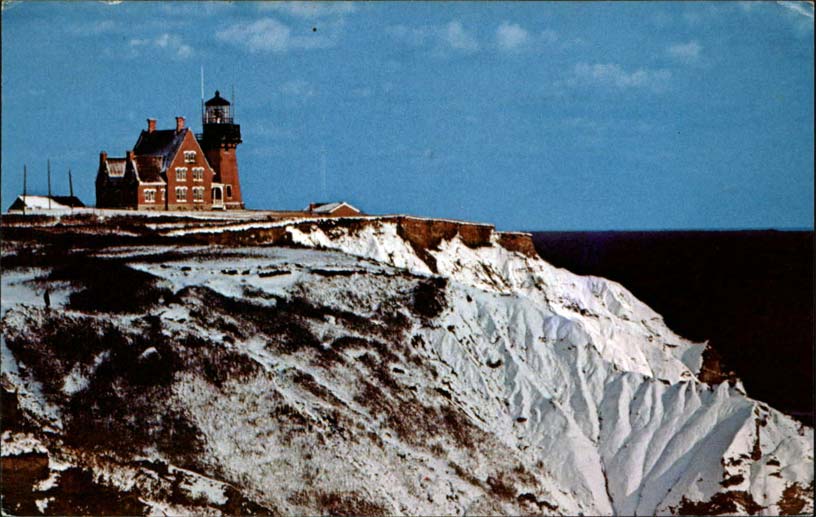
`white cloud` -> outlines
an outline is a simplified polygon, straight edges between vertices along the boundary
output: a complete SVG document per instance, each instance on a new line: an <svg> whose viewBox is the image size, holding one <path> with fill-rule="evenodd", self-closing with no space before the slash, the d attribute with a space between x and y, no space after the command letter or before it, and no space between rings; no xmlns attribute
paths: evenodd
<svg viewBox="0 0 816 517"><path fill-rule="evenodd" d="M245 47L252 52L284 52L300 49L313 49L333 47L336 43L343 26L343 21L339 20L321 25L321 31L305 30L301 33L294 33L290 27L275 19L267 17L259 19L253 22L244 22L236 23L216 33L216 38L221 41Z"/></svg>
<svg viewBox="0 0 816 517"><path fill-rule="evenodd" d="M498 50L506 52L515 52L525 50L541 50L545 47L551 47L561 40L557 32L551 29L546 29L537 34L532 33L520 25L515 23L504 21L497 27L495 35ZM559 46L561 50L574 46L580 43L578 39L567 41L562 41Z"/></svg>
<svg viewBox="0 0 816 517"><path fill-rule="evenodd" d="M777 3L782 6L794 12L799 14L812 20L814 19L814 1L778 1Z"/></svg>
<svg viewBox="0 0 816 517"><path fill-rule="evenodd" d="M248 24L237 23L216 33L216 38L222 41L238 44L242 44L252 51L274 51L279 52L288 50L291 36L291 31L289 27L271 18L264 18Z"/></svg>
<svg viewBox="0 0 816 517"><path fill-rule="evenodd" d="M671 72L664 69L652 70L640 68L629 73L618 64L595 64L579 63L574 66L571 76L567 82L570 86L581 85L600 85L613 87L621 90L642 88L657 91L661 91L666 88L671 77Z"/></svg>
<svg viewBox="0 0 816 517"><path fill-rule="evenodd" d="M515 51L529 43L530 37L528 32L518 24L509 23L505 21L500 24L496 31L496 38L499 49L505 51Z"/></svg>
<svg viewBox="0 0 816 517"><path fill-rule="evenodd" d="M686 63L691 63L695 62L699 59L702 47L695 39L689 42L682 44L675 44L668 47L667 52L671 57Z"/></svg>
<svg viewBox="0 0 816 517"><path fill-rule="evenodd" d="M800 38L812 38L814 27L814 2L798 1L778 1L777 4L784 8L783 12L791 23L795 35Z"/></svg>
<svg viewBox="0 0 816 517"><path fill-rule="evenodd" d="M286 82L280 85L279 90L282 94L303 99L315 96L316 90L312 84L302 79L294 79Z"/></svg>
<svg viewBox="0 0 816 517"><path fill-rule="evenodd" d="M406 25L394 25L385 28L385 32L393 38L413 46L418 47L424 45L428 38L431 34L431 30L427 27L409 27Z"/></svg>
<svg viewBox="0 0 816 517"><path fill-rule="evenodd" d="M403 25L396 25L394 26L390 26L385 29L386 33L398 40L413 46L422 46L427 42L428 38L432 36L434 31L429 27L410 27Z"/></svg>
<svg viewBox="0 0 816 517"><path fill-rule="evenodd" d="M92 36L122 32L124 32L124 27L111 20L101 20L97 21L92 21L82 22L72 25L66 27L67 32L75 36Z"/></svg>
<svg viewBox="0 0 816 517"><path fill-rule="evenodd" d="M478 50L479 46L475 38L466 30L459 21L452 21L445 26L444 34L444 38L451 47L458 50L467 51L473 51Z"/></svg>
<svg viewBox="0 0 816 517"><path fill-rule="evenodd" d="M427 26L411 27L403 25L390 26L386 28L386 33L398 40L411 46L420 47L428 45L434 46L437 52L452 50L463 52L472 52L479 49L479 44L477 40L459 21L453 20L447 24L439 26Z"/></svg>
<svg viewBox="0 0 816 517"><path fill-rule="evenodd" d="M163 33L153 38L134 38L129 41L129 46L135 51L134 56L138 55L138 48L159 48L170 52L172 56L181 59L185 59L190 57L194 54L192 47L184 43L182 39L178 36L167 33Z"/></svg>
<svg viewBox="0 0 816 517"><path fill-rule="evenodd" d="M177 56L182 59L185 59L193 55L193 48L185 44L182 44L177 48L176 53Z"/></svg>
<svg viewBox="0 0 816 517"><path fill-rule="evenodd" d="M356 6L350 2L316 2L294 1L292 2L264 2L259 4L258 8L265 11L272 10L286 14L294 17L310 19L331 16L341 16L356 11Z"/></svg>
<svg viewBox="0 0 816 517"><path fill-rule="evenodd" d="M200 2L157 2L159 10L163 13L173 17L188 18L193 17L200 18L205 17L222 16L226 14L234 8L234 3L225 1L204 1Z"/></svg>

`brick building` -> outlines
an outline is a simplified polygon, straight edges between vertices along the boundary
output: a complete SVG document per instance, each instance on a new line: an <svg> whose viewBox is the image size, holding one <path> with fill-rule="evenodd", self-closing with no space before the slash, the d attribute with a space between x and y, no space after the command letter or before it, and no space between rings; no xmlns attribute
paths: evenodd
<svg viewBox="0 0 816 517"><path fill-rule="evenodd" d="M203 133L197 135L185 126L185 117L176 117L176 129L156 130L156 119L147 119L147 129L142 131L133 149L128 151L124 158L112 158L102 151L96 181L96 207L101 208L121 208L143 210L189 210L240 209L244 207L241 194L235 149L241 142L240 126L233 123L230 103L216 91L215 97L206 102L202 121Z"/></svg>

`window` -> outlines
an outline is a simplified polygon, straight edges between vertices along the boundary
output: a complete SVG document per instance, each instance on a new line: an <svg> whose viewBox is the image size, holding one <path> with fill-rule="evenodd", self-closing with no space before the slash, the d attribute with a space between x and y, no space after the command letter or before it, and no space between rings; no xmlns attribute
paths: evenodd
<svg viewBox="0 0 816 517"><path fill-rule="evenodd" d="M176 187L175 191L176 197L176 201L179 202L186 202L187 198L187 187Z"/></svg>
<svg viewBox="0 0 816 517"><path fill-rule="evenodd" d="M226 188L226 197L231 198L232 198L232 190L231 185L227 185Z"/></svg>
<svg viewBox="0 0 816 517"><path fill-rule="evenodd" d="M204 181L204 168L202 167L193 167L192 170L193 181L195 181L199 182Z"/></svg>
<svg viewBox="0 0 816 517"><path fill-rule="evenodd" d="M187 168L185 167L176 167L176 181L178 182L182 182L186 181L187 173Z"/></svg>
<svg viewBox="0 0 816 517"><path fill-rule="evenodd" d="M147 203L155 203L156 201L156 189L145 189L144 192L144 202Z"/></svg>
<svg viewBox="0 0 816 517"><path fill-rule="evenodd" d="M165 198L166 190L164 187L160 189L160 201L163 201Z"/></svg>
<svg viewBox="0 0 816 517"><path fill-rule="evenodd" d="M184 162L187 163L195 163L196 157L196 151L184 151Z"/></svg>
<svg viewBox="0 0 816 517"><path fill-rule="evenodd" d="M196 202L203 202L204 200L204 188L202 187L194 187L192 188L193 196L193 201Z"/></svg>

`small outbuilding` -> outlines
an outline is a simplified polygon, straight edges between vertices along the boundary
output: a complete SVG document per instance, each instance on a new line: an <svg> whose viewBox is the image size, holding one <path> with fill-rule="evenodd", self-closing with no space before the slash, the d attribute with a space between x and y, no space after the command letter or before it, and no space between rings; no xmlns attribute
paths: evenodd
<svg viewBox="0 0 816 517"><path fill-rule="evenodd" d="M30 210L34 211L45 210L68 210L86 206L75 196L46 196L21 196L17 197L10 207L9 205L8 211L17 211Z"/></svg>
<svg viewBox="0 0 816 517"><path fill-rule="evenodd" d="M333 202L331 203L311 203L304 211L312 215L316 215L334 217L342 217L364 215L362 211L348 203L344 202Z"/></svg>
<svg viewBox="0 0 816 517"><path fill-rule="evenodd" d="M86 205L76 196L51 196L52 200L64 205L68 206L72 208L84 208Z"/></svg>

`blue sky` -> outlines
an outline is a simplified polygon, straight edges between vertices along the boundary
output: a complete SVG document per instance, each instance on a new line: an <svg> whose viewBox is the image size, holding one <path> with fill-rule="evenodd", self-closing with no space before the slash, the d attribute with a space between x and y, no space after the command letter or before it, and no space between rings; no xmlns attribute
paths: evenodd
<svg viewBox="0 0 816 517"><path fill-rule="evenodd" d="M492 222L501 229L562 230L813 227L814 93L813 7L805 3L406 3L366 4L94 2L24 2L7 4L2 13L2 209L22 190L22 166L29 165L29 191L46 191L46 157L51 158L55 192L67 193L67 169L72 168L76 193L86 202L94 203L94 182L100 149L119 157L134 145L147 117L156 117L160 128L173 127L175 115L187 116L188 125L200 129L200 66L204 66L207 99L217 88L229 97L233 85L244 142L237 150L245 202L249 208L299 209L312 201L344 199L371 213L402 213Z"/></svg>

